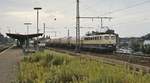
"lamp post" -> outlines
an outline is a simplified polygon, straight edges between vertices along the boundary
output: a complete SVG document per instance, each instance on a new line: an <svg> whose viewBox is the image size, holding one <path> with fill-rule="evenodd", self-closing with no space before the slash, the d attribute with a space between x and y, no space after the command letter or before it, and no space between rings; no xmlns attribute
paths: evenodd
<svg viewBox="0 0 150 83"><path fill-rule="evenodd" d="M39 32L39 10L43 9L40 7L36 7L33 9L37 11L37 35ZM38 49L38 36L37 38L37 51Z"/></svg>
<svg viewBox="0 0 150 83"><path fill-rule="evenodd" d="M43 9L40 7L35 7L34 10L37 10L37 35L39 32L39 10Z"/></svg>
<svg viewBox="0 0 150 83"><path fill-rule="evenodd" d="M32 25L32 23L27 22L23 24L27 26L27 33L26 46L28 52L29 50L29 36L28 38L29 30L29 25Z"/></svg>
<svg viewBox="0 0 150 83"><path fill-rule="evenodd" d="M29 25L32 25L32 23L31 23L27 22L29 23L25 23L23 24L27 26L27 36L29 33Z"/></svg>

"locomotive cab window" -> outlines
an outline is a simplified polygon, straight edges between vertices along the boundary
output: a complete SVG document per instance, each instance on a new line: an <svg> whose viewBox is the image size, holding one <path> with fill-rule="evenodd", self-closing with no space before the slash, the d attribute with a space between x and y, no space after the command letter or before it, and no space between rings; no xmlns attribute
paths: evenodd
<svg viewBox="0 0 150 83"><path fill-rule="evenodd" d="M103 39L101 38L103 37L99 36L99 40Z"/></svg>
<svg viewBox="0 0 150 83"><path fill-rule="evenodd" d="M107 40L109 39L109 36L107 36L103 37Z"/></svg>
<svg viewBox="0 0 150 83"><path fill-rule="evenodd" d="M90 38L89 37L85 37L84 40L90 40Z"/></svg>
<svg viewBox="0 0 150 83"><path fill-rule="evenodd" d="M95 40L95 37L92 37L92 40Z"/></svg>
<svg viewBox="0 0 150 83"><path fill-rule="evenodd" d="M97 40L97 37L94 37L94 40Z"/></svg>
<svg viewBox="0 0 150 83"><path fill-rule="evenodd" d="M92 37L90 37L90 40L92 40Z"/></svg>
<svg viewBox="0 0 150 83"><path fill-rule="evenodd" d="M88 40L89 39L85 37L84 40Z"/></svg>
<svg viewBox="0 0 150 83"><path fill-rule="evenodd" d="M112 38L113 40L117 38L115 36L111 36L111 40Z"/></svg>
<svg viewBox="0 0 150 83"><path fill-rule="evenodd" d="M96 37L96 40L99 40L99 37Z"/></svg>

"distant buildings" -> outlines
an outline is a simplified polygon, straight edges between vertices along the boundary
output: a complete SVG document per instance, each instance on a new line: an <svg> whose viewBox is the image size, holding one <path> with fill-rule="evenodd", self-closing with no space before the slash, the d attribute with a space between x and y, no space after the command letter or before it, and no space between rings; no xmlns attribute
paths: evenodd
<svg viewBox="0 0 150 83"><path fill-rule="evenodd" d="M135 43L142 44L143 42L143 40L139 37L129 37L131 38L127 37L125 38L120 38L119 41L119 48L132 48L133 44L137 44Z"/></svg>
<svg viewBox="0 0 150 83"><path fill-rule="evenodd" d="M150 54L150 34L147 34L147 35L140 37L132 37L128 38L130 37L126 38L128 37L124 38L120 38L119 41L119 49L132 49L134 53L135 52L142 52L148 54Z"/></svg>
<svg viewBox="0 0 150 83"><path fill-rule="evenodd" d="M143 45L142 51L147 54L150 54L150 40L144 40Z"/></svg>

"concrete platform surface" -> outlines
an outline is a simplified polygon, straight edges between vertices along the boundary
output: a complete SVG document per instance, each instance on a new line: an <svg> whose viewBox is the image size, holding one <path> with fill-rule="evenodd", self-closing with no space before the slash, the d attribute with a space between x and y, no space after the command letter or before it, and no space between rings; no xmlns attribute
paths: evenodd
<svg viewBox="0 0 150 83"><path fill-rule="evenodd" d="M19 63L23 57L23 55L22 57L23 53L21 49L17 48L10 48L0 53L0 83L11 83L12 81L16 79L17 72L17 68Z"/></svg>

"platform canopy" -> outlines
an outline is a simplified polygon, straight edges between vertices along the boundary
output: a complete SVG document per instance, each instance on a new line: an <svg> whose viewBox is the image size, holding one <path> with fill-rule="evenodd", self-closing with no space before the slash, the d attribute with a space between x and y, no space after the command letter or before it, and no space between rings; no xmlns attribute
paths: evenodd
<svg viewBox="0 0 150 83"><path fill-rule="evenodd" d="M25 41L29 42L29 39L31 39L35 37L42 36L43 34L44 33L34 34L29 34L27 35L21 34L7 33L5 34L11 38L16 39L19 41L19 44L16 44L20 47L23 47L21 46L25 44ZM18 43L18 42L17 41L17 43Z"/></svg>
<svg viewBox="0 0 150 83"><path fill-rule="evenodd" d="M6 32L7 36L8 36L14 39L19 39L17 40L21 39L26 40L28 37L30 39L36 37L44 35L42 34L44 33L34 34L27 34L29 35L19 34L7 33Z"/></svg>

